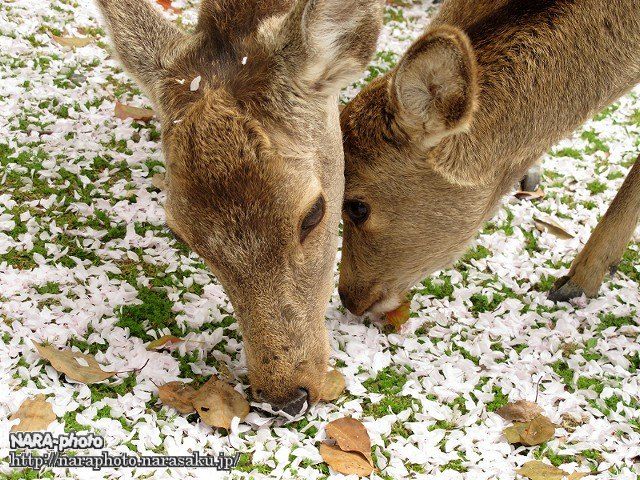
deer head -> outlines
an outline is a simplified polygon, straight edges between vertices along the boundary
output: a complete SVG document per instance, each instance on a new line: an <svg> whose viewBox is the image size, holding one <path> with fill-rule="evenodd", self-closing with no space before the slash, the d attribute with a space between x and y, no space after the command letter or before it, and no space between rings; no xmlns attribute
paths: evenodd
<svg viewBox="0 0 640 480"><path fill-rule="evenodd" d="M345 145L346 174L343 245L339 293L346 307L358 316L366 312L383 313L396 308L413 285L429 274L448 265L466 249L486 213L491 189L484 188L479 175L471 171L469 157L459 150L459 142L470 123L475 110L477 85L475 57L466 35L456 28L443 25L434 28L414 43L393 71L369 85L343 110L341 118Z"/></svg>
<svg viewBox="0 0 640 480"><path fill-rule="evenodd" d="M333 286L332 277L344 184L342 147L337 99L340 89L361 74L373 53L381 24L381 0L297 0L292 4L286 1L204 0L195 32L188 34L178 30L144 0L97 0L122 63L148 94L158 112L163 128L162 143L167 165L166 221L170 229L204 259L230 296L244 339L249 376L254 396L289 413L298 413L303 404L317 401L328 363L328 342L324 314Z"/></svg>

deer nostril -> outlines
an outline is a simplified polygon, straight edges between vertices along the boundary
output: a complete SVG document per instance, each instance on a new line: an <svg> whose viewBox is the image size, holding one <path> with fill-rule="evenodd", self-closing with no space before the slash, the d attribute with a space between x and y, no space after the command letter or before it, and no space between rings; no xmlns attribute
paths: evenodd
<svg viewBox="0 0 640 480"><path fill-rule="evenodd" d="M305 408L306 403L308 407L308 390L304 388L299 388L297 392L297 396L287 404L282 406L280 410L291 416L295 416L302 412L303 408Z"/></svg>

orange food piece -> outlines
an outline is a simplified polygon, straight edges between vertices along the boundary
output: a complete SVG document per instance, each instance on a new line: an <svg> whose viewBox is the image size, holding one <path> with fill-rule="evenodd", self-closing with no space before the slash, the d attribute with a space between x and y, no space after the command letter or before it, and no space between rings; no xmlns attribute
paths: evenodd
<svg viewBox="0 0 640 480"><path fill-rule="evenodd" d="M407 321L410 317L410 302L406 301L394 310L385 314L385 318L388 323L394 326L397 332Z"/></svg>

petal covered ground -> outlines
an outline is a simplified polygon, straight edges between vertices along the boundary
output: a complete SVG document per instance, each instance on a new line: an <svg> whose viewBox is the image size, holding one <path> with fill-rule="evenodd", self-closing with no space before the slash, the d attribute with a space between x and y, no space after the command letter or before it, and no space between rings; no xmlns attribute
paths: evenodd
<svg viewBox="0 0 640 480"><path fill-rule="evenodd" d="M486 225L475 246L457 265L424 281L412 299L412 317L400 334L389 334L377 324L345 315L335 294L327 314L334 364L347 378L347 392L334 404L319 404L303 419L282 427L254 412L227 435L159 404L156 385L179 379L201 383L209 375L230 370L242 389L248 390L241 340L228 299L198 257L177 243L164 227L163 195L152 183L153 175L164 172L157 122L141 123L114 118L115 100L140 107L150 104L110 55L93 5L89 0L5 1L0 4L0 380L0 473L3 478L214 478L211 470L72 470L14 471L8 468L10 416L28 398L44 392L57 417L51 432L90 431L105 436L109 451L135 454L242 453L232 478L324 478L334 475L322 461L317 449L327 422L348 415L361 419L370 433L377 471L372 478L487 479L515 480L515 470L530 459L540 459L569 471L592 472L588 479L640 479L640 292L640 242L637 234L616 274L605 282L598 299L553 305L545 297L555 277L564 274L609 204L640 149L640 90L623 98L548 153L543 162L545 199L530 201L507 198L497 216ZM362 81L345 91L344 100L353 96L363 84L392 67L411 41L419 35L436 8L426 1L387 7L385 31L376 58ZM535 400L538 389L538 403L559 427L554 440L537 447L511 447L501 434L507 424L494 412L511 400ZM115 371L124 372L147 365L139 373L123 373L107 382L89 386L67 380L39 357L31 341L46 341L90 354ZM576 235L571 241L535 230L534 216L553 216ZM144 344L167 333L190 340L163 352L148 352ZM183 12L167 14L188 27L196 22L196 4L176 2ZM91 44L75 49L53 42L51 35L90 37Z"/></svg>

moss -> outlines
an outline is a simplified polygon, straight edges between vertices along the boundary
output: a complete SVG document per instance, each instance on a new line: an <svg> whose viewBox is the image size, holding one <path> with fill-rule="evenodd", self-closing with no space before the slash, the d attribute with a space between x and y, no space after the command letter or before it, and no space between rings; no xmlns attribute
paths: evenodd
<svg viewBox="0 0 640 480"><path fill-rule="evenodd" d="M550 290L553 286L557 278L552 275L543 274L540 279L533 287L534 290L541 292L546 292Z"/></svg>
<svg viewBox="0 0 640 480"><path fill-rule="evenodd" d="M412 398L407 396L387 395L378 402L374 404L369 403L369 404L363 406L363 415L367 416L371 416L375 418L379 418L392 413L397 414L413 407L417 402Z"/></svg>
<svg viewBox="0 0 640 480"><path fill-rule="evenodd" d="M560 377L567 387L570 392L572 392L575 390L573 380L574 376L574 372L568 365L565 361L559 360L552 364L551 366L554 372Z"/></svg>
<svg viewBox="0 0 640 480"><path fill-rule="evenodd" d="M495 385L492 390L494 397L492 401L486 404L486 408L488 412L494 412L501 408L509 403L509 399L508 395L504 394L501 388Z"/></svg>
<svg viewBox="0 0 640 480"><path fill-rule="evenodd" d="M454 423L442 420L438 420L434 425L430 426L428 430L432 431L440 429L446 430L448 431L456 429L457 427Z"/></svg>
<svg viewBox="0 0 640 480"><path fill-rule="evenodd" d="M478 293L471 295L470 300L472 305L470 309L473 313L477 314L485 312L492 312L496 310L503 301L504 301L505 297L499 293L494 293L491 299L486 295Z"/></svg>
<svg viewBox="0 0 640 480"><path fill-rule="evenodd" d="M640 243L634 243L625 252L618 266L618 270L634 281L640 283Z"/></svg>
<svg viewBox="0 0 640 480"><path fill-rule="evenodd" d="M586 185L587 189L591 192L592 195L596 195L604 192L608 189L607 185L597 180L594 180Z"/></svg>
<svg viewBox="0 0 640 480"><path fill-rule="evenodd" d="M115 398L126 394L132 391L137 384L137 380L134 372L126 377L120 383L102 383L89 385L91 392L91 396L92 404L106 398Z"/></svg>
<svg viewBox="0 0 640 480"><path fill-rule="evenodd" d="M55 282L47 282L46 284L38 287L35 287L36 292L41 295L50 294L60 294L61 292L59 284Z"/></svg>
<svg viewBox="0 0 640 480"><path fill-rule="evenodd" d="M453 296L454 288L451 282L451 276L445 276L439 279L427 278L421 284L425 287L417 291L422 295L428 295L440 299L446 299L453 300Z"/></svg>
<svg viewBox="0 0 640 480"><path fill-rule="evenodd" d="M116 326L129 329L131 335L141 338L145 342L150 341L154 338L146 332L150 329L162 329L168 327L174 323L175 316L171 310L174 303L169 300L166 291L154 291L145 287L141 287L138 292L138 297L143 303L139 305L129 305L123 306L119 315L120 320L116 322Z"/></svg>
<svg viewBox="0 0 640 480"><path fill-rule="evenodd" d="M596 152L603 152L608 153L610 150L608 146L599 137L598 133L592 130L587 130L582 132L581 138L589 143L589 144L585 150L586 154L592 154Z"/></svg>
<svg viewBox="0 0 640 480"><path fill-rule="evenodd" d="M597 331L600 332L609 328L620 328L624 326L638 326L637 316L634 311L633 314L628 316L623 316L619 317L612 313L602 313L598 315L600 322L597 328Z"/></svg>
<svg viewBox="0 0 640 480"><path fill-rule="evenodd" d="M397 395L402 389L407 380L407 378L402 374L394 370L393 367L387 367L380 371L375 378L368 379L363 382L363 386L370 392L391 395Z"/></svg>
<svg viewBox="0 0 640 480"><path fill-rule="evenodd" d="M618 170L615 170L608 174L607 177L608 180L614 180L618 179L626 177L624 176L626 175L622 172Z"/></svg>
<svg viewBox="0 0 640 480"><path fill-rule="evenodd" d="M580 390L584 390L593 389L596 393L601 394L604 389L604 385L601 380L592 378L583 377L579 377L576 383L577 388Z"/></svg>
<svg viewBox="0 0 640 480"><path fill-rule="evenodd" d="M76 419L76 412L74 411L72 412L67 412L63 417L64 427L64 431L68 433L72 432L86 431L89 427L79 424Z"/></svg>
<svg viewBox="0 0 640 480"><path fill-rule="evenodd" d="M580 151L574 148L565 148L557 150L553 154L553 156L560 157L568 157L576 159L581 159L582 155Z"/></svg>
<svg viewBox="0 0 640 480"><path fill-rule="evenodd" d="M480 260L491 256L491 251L482 245L478 245L473 249L469 251L464 255L460 261L460 263L464 264L468 264L473 260Z"/></svg>
<svg viewBox="0 0 640 480"><path fill-rule="evenodd" d="M444 470L452 470L463 473L468 472L468 468L467 467L463 465L463 460L461 459L456 459L458 460L453 460L448 463L441 468Z"/></svg>
<svg viewBox="0 0 640 480"><path fill-rule="evenodd" d="M53 472L40 470L40 471L29 468L23 469L17 469L7 474L0 474L0 478L4 480L29 480L44 479L55 478Z"/></svg>

